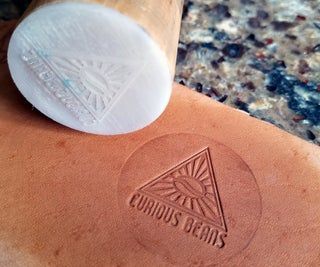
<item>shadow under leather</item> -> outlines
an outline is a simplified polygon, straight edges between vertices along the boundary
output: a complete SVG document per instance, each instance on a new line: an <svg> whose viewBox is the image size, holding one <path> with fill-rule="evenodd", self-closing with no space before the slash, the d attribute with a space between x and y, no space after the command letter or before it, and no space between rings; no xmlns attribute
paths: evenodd
<svg viewBox="0 0 320 267"><path fill-rule="evenodd" d="M23 96L19 91L15 85L10 75L7 63L0 64L0 124L7 122L11 123L4 123L7 125L23 125L26 127L41 128L47 131L54 132L76 133L80 134L74 130L61 125L54 121L44 115L29 103Z"/></svg>

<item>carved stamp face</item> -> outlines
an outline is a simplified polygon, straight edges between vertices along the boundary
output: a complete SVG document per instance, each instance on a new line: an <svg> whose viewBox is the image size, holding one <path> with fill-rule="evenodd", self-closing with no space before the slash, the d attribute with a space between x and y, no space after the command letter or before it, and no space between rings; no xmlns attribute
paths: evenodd
<svg viewBox="0 0 320 267"><path fill-rule="evenodd" d="M11 74L18 88L28 101L45 114L56 121L75 129L92 133L105 134L115 134L129 132L140 129L154 121L164 110L169 100L172 88L172 81L166 56L151 37L134 21L117 11L105 8L100 5L68 2L46 5L35 10L19 24L12 36L8 52L8 61Z"/></svg>
<svg viewBox="0 0 320 267"><path fill-rule="evenodd" d="M173 134L154 139L144 145L133 153L124 166L119 181L119 202L122 212L123 220L128 223L128 231L137 242L150 252L161 255L173 263L186 264L193 262L200 264L218 264L235 255L248 246L257 229L261 214L261 202L259 190L252 172L242 159L234 152L225 146L221 145L206 137L186 134Z"/></svg>
<svg viewBox="0 0 320 267"><path fill-rule="evenodd" d="M106 58L102 61L95 59L84 59L58 55L55 53L42 55L42 54L32 49L22 54L22 59L37 78L39 83L47 89L48 94L55 96L58 99L68 108L67 104L79 101L81 106L86 112L92 116L93 124L97 124L103 120L118 98L128 90L128 84L134 80L138 69L143 68L143 63L135 64L128 62L113 62L113 59ZM65 95L68 95L68 101L64 101L65 97L59 99L54 89L65 91ZM76 117L85 125L86 121L81 121L81 112L75 113ZM48 83L55 84L57 88L45 87Z"/></svg>

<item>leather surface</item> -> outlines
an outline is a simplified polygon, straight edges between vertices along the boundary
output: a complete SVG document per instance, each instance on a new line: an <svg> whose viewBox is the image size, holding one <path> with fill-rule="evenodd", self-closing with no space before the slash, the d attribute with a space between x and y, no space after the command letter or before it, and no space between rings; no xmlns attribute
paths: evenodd
<svg viewBox="0 0 320 267"><path fill-rule="evenodd" d="M71 130L48 119L35 110L26 102L12 83L6 64L1 62L0 72L0 266L204 266L208 265L235 266L320 266L320 148L284 132L271 125L255 119L243 113L218 103L178 85L174 85L172 99L165 113L152 125L133 134L110 137L90 135ZM154 189L166 182L177 192L174 198ZM188 199L207 203L212 212L201 211L201 207L207 209L203 204L185 204ZM173 211L172 217L166 221L161 212L168 212ZM202 169L208 182L200 182Z"/></svg>

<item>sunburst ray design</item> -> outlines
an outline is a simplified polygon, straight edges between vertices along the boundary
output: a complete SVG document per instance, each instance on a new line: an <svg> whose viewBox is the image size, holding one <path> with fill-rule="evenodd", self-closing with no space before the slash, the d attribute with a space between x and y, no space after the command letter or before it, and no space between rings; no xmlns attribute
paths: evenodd
<svg viewBox="0 0 320 267"><path fill-rule="evenodd" d="M209 149L210 148L205 149L179 164L142 187L139 190L167 203L167 204L171 205L201 219L206 222L211 224L227 232L219 195L213 171Z"/></svg>
<svg viewBox="0 0 320 267"><path fill-rule="evenodd" d="M108 111L122 94L127 90L129 85L136 78L137 72L138 74L143 66L140 62L125 62L121 63L106 59L101 60L97 59L80 59L57 56L58 55L49 55L46 60L50 67L62 77L64 84L82 103L93 116L98 120L102 120Z"/></svg>

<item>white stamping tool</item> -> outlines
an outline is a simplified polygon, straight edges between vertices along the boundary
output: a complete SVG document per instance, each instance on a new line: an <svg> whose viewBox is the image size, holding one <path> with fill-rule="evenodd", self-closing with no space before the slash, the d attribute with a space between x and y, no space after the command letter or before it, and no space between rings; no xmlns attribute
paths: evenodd
<svg viewBox="0 0 320 267"><path fill-rule="evenodd" d="M161 115L170 99L179 31L182 4L182 0L164 1L151 0L147 1L97 1L62 1L34 1L21 22L14 32L10 41L8 53L8 63L13 80L25 98L44 114L56 121L73 129L96 134L119 134L131 132L143 128Z"/></svg>

